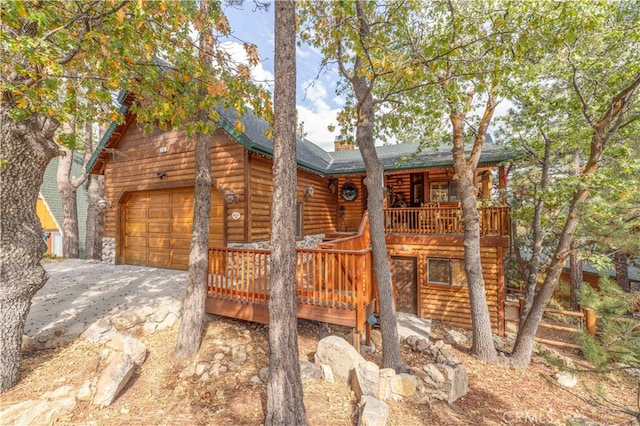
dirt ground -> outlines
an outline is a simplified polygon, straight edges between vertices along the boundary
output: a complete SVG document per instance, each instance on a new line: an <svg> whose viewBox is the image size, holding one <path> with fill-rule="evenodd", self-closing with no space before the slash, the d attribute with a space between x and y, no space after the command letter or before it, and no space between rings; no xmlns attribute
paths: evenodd
<svg viewBox="0 0 640 426"><path fill-rule="evenodd" d="M187 362L174 360L172 353L176 340L176 329L169 329L139 339L147 345L149 355L120 396L109 408L99 408L84 401L59 424L88 425L259 425L263 421L267 385L250 379L267 366L268 330L266 326L223 318L216 318L207 324L203 344L198 356L199 362L211 362L216 353L223 352L236 343L246 345L248 360L236 371L228 371L208 382L201 382L197 378L179 379L179 373L187 366ZM550 377L553 371L543 358L536 357L529 369L523 370L480 362L469 356L469 347L454 347L454 352L467 368L469 376L469 393L451 405L440 402L420 403L415 400L388 403L390 410L389 425L495 425L502 424L555 425L566 424L571 419L587 419L573 424L618 424L635 425L628 415L615 411L613 407L635 409L637 381L621 373L599 376L585 373L580 375L580 384L572 389L560 388ZM33 351L25 355L22 368L22 379L17 386L2 395L0 410L14 403L30 399L64 385L72 385L77 388L96 372L101 347L79 340L68 346L56 349ZM304 401L310 425L357 425L355 397L346 384L312 381L304 384ZM302 320L299 325L300 358L312 361L321 329L317 323ZM424 356L403 346L403 362L413 366L421 366L428 362ZM444 328L435 322L432 331L432 341L443 336ZM349 329L331 326L331 333L347 337ZM381 356L379 351L368 358L379 363ZM604 405L592 404L595 399Z"/></svg>

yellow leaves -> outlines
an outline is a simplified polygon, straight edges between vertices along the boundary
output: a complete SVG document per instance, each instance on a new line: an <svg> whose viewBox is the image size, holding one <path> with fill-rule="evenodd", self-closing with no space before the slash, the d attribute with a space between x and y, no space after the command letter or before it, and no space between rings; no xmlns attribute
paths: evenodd
<svg viewBox="0 0 640 426"><path fill-rule="evenodd" d="M240 120L236 120L235 123L235 130L240 133L243 133L244 131L244 125Z"/></svg>
<svg viewBox="0 0 640 426"><path fill-rule="evenodd" d="M219 81L217 82L211 83L207 86L207 90L210 95L214 97L218 97L226 95L227 91L226 85L223 82Z"/></svg>
<svg viewBox="0 0 640 426"><path fill-rule="evenodd" d="M228 21L225 15L221 13L215 25L216 30L221 33L225 35L229 34L230 32L230 26Z"/></svg>
<svg viewBox="0 0 640 426"><path fill-rule="evenodd" d="M23 18L28 16L29 14L25 7L24 2L20 1L19 1L15 3L14 6L19 15Z"/></svg>
<svg viewBox="0 0 640 426"><path fill-rule="evenodd" d="M265 130L264 134L267 139L273 139L274 136L273 129L270 127Z"/></svg>
<svg viewBox="0 0 640 426"><path fill-rule="evenodd" d="M27 104L27 99L24 97L22 97L17 100L16 104L18 108L26 108Z"/></svg>
<svg viewBox="0 0 640 426"><path fill-rule="evenodd" d="M248 61L251 66L256 66L259 62L259 55L257 46L254 44L245 42L244 44L243 42L243 47L246 53L247 53Z"/></svg>
<svg viewBox="0 0 640 426"><path fill-rule="evenodd" d="M123 7L116 12L116 20L119 22L123 22L125 19L126 15Z"/></svg>
<svg viewBox="0 0 640 426"><path fill-rule="evenodd" d="M239 64L237 68L237 69L239 76L245 80L250 80L251 76L251 74L250 70L247 66L243 64Z"/></svg>

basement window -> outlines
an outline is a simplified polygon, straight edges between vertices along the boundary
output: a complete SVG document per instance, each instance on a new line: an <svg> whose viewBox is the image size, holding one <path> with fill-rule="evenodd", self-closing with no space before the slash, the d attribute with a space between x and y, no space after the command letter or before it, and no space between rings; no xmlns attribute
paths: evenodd
<svg viewBox="0 0 640 426"><path fill-rule="evenodd" d="M464 271L464 261L460 259L427 258L427 284L434 284L456 286L467 286L466 275Z"/></svg>

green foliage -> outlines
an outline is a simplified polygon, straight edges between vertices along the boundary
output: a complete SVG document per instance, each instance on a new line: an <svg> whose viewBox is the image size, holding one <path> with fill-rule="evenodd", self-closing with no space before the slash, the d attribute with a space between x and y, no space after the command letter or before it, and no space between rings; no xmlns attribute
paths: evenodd
<svg viewBox="0 0 640 426"><path fill-rule="evenodd" d="M640 367L640 323L638 319L628 314L640 301L640 294L630 294L625 292L615 283L608 279L600 278L600 290L594 289L590 286L583 286L579 295L579 299L582 306L594 309L598 318L597 325L598 332L596 336L590 336L584 331L580 333L578 337L585 356L596 368L602 369L610 366L611 362L619 362L635 367Z"/></svg>
<svg viewBox="0 0 640 426"><path fill-rule="evenodd" d="M196 0L139 2L111 0L100 1L82 0L42 2L13 1L3 4L0 42L2 46L0 90L11 111L10 116L17 121L25 120L36 114L43 114L61 123L67 122L72 116L79 124L90 120L105 123L123 119L117 105L112 100L116 91L125 91L134 95L138 101L132 108L141 121L165 128L174 126L186 128L188 133L213 131L213 124L193 122L198 107L212 109L220 104L234 108L241 114L250 104L256 113L270 119L271 108L269 92L251 82L250 70L258 61L257 51L253 45L246 44L247 63L235 62L221 45L220 39L231 31L219 0L206 17L201 14ZM199 53L193 30L201 28L204 22L212 22L214 29L213 68L204 69L196 59ZM72 136L64 136L58 142L74 146ZM207 88L205 97L197 96L201 87Z"/></svg>

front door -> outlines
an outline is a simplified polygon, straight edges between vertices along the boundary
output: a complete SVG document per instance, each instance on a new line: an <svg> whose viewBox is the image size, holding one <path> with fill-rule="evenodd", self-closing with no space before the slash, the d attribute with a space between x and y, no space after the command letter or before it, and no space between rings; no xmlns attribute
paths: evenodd
<svg viewBox="0 0 640 426"><path fill-rule="evenodd" d="M396 310L401 312L417 314L417 273L416 269L417 262L415 257L391 257L391 270L392 278L396 288L397 293Z"/></svg>

